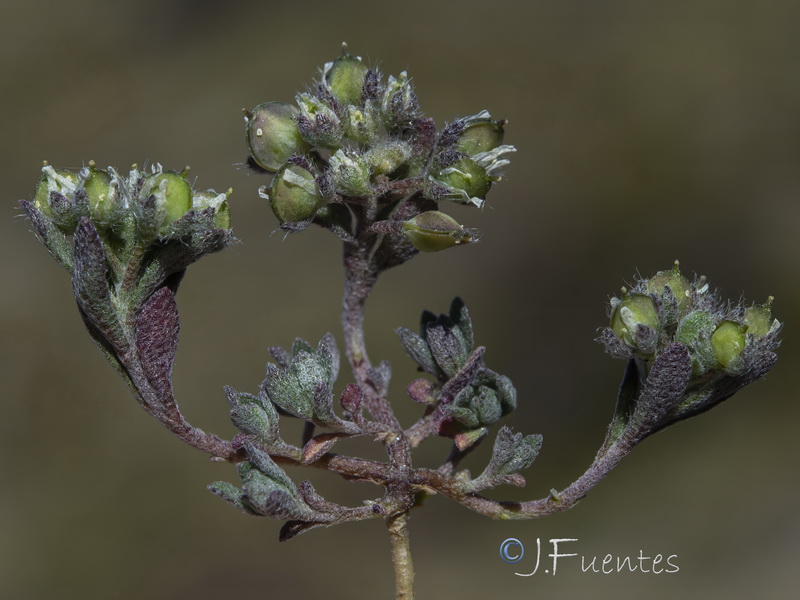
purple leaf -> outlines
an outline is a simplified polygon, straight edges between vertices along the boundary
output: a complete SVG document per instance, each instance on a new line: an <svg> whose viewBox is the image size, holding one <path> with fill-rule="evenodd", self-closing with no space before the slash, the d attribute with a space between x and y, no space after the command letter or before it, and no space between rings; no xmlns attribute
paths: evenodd
<svg viewBox="0 0 800 600"><path fill-rule="evenodd" d="M664 417L682 401L691 377L691 358L687 347L679 343L674 343L661 353L656 359L652 366L636 403L635 411L632 419L636 424L641 434L648 435L665 426Z"/></svg>
<svg viewBox="0 0 800 600"><path fill-rule="evenodd" d="M77 301L90 317L94 317L94 307L109 302L110 292L107 279L108 271L102 242L98 233L94 226L88 218L82 218L76 229L74 238L75 248L73 281L73 288Z"/></svg>
<svg viewBox="0 0 800 600"><path fill-rule="evenodd" d="M179 315L172 291L166 287L162 287L149 298L136 317L136 345L146 377L161 397L172 397L172 385L171 381L173 365L178 343L179 325Z"/></svg>
<svg viewBox="0 0 800 600"><path fill-rule="evenodd" d="M108 269L105 259L105 253L101 239L90 219L83 217L76 228L74 239L74 267L72 279L73 292L84 317L93 327L89 328L91 334L97 339L99 334L105 340L97 340L103 344L107 343L114 347L118 355L123 355L126 345L125 338L112 302L108 278Z"/></svg>

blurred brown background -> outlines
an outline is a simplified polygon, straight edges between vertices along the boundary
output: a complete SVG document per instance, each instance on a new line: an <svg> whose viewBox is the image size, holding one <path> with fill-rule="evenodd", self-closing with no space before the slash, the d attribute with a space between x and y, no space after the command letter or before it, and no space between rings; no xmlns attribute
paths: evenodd
<svg viewBox="0 0 800 600"><path fill-rule="evenodd" d="M268 347L339 331L340 280L338 243L318 229L283 240L256 188L268 180L240 168L246 155L240 109L269 100L290 101L338 51L342 41L390 74L409 69L424 110L439 123L486 108L510 121L506 140L520 149L485 210L450 209L459 220L484 232L483 244L423 257L384 276L367 313L372 359L389 358L395 367L394 400L405 424L418 414L402 390L413 372L392 331L397 325L415 327L422 308L442 312L456 293L467 301L490 366L512 377L520 394L520 410L509 420L519 432L544 434L544 447L523 491L500 489L498 497L535 498L568 484L587 466L604 434L622 367L592 341L605 319L605 302L636 270L648 275L680 259L685 271L705 273L729 297L762 301L772 293L777 316L787 323L778 365L769 377L715 410L648 440L573 511L537 522L493 522L436 497L411 519L419 598L794 598L798 558L797 385L800 242L800 5L794 2L629 2L557 1L433 3L214 1L69 2L5 0L0 8L1 155L4 184L0 311L0 597L33 599L390 598L393 584L386 535L378 520L311 532L286 544L277 543L278 522L244 517L204 490L210 480L236 480L232 467L208 462L146 417L89 341L73 304L68 277L36 242L15 203L32 197L42 159L60 167L157 162L178 169L189 163L201 189L233 187L232 212L239 244L192 267L178 297L183 324L174 385L190 421L225 436L232 435L222 385L254 392L262 377ZM557 576L514 577L533 563L508 566L499 559L498 546L508 536L521 539L533 554L537 538L579 538L568 550L590 556L677 555L678 574L583 574L575 560L562 562ZM355 504L379 490L299 470L333 500ZM435 465L447 445L433 440L417 463ZM381 456L367 443L340 449ZM466 465L481 470L488 447Z"/></svg>

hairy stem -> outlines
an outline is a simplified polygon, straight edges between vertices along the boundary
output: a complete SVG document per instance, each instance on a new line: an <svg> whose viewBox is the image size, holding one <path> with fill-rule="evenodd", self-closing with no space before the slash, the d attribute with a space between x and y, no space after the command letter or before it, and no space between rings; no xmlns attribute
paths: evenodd
<svg viewBox="0 0 800 600"><path fill-rule="evenodd" d="M385 395L385 390L378 389L370 375L372 367L367 353L364 336L364 314L365 304L377 279L378 269L371 260L370 251L376 241L374 235L368 234L364 239L355 244L345 242L344 251L345 281L342 319L343 323L346 353L356 381L364 393L364 403L374 419L396 433L387 437L386 444L390 462L396 468L407 470L411 468L411 457L410 448L399 423Z"/></svg>
<svg viewBox="0 0 800 600"><path fill-rule="evenodd" d="M553 491L545 498L523 502L504 501L487 498L476 493L463 493L460 483L455 479L439 472L426 469L416 469L412 474L412 484L428 487L447 496L474 511L493 518L508 520L517 520L535 518L565 511L573 507L615 467L632 449L638 441L622 438L606 451L598 455L582 476L560 492Z"/></svg>
<svg viewBox="0 0 800 600"><path fill-rule="evenodd" d="M365 394L364 400L367 408L375 420L395 430L400 430L399 424L388 402L370 381L369 372L371 365L367 352L364 336L364 316L365 304L377 279L377 270L370 260L366 243L351 244L346 242L344 254L345 280L342 318L345 340L346 353L355 377Z"/></svg>
<svg viewBox="0 0 800 600"><path fill-rule="evenodd" d="M230 442L222 439L215 435L193 426L186 421L172 397L166 398L161 397L148 383L138 362L127 361L129 377L127 381L138 402L146 412L157 419L171 432L188 445L204 452L215 458L233 462L238 462L244 459L242 452L234 447Z"/></svg>
<svg viewBox="0 0 800 600"><path fill-rule="evenodd" d="M409 514L407 510L387 519L395 577L396 600L413 600L414 596L413 586L414 578L414 569L410 550L408 524Z"/></svg>

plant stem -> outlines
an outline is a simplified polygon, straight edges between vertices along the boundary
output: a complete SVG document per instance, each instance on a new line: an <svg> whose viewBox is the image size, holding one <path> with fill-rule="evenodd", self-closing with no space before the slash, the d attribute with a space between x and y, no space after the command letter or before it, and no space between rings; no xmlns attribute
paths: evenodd
<svg viewBox="0 0 800 600"><path fill-rule="evenodd" d="M525 502L500 501L488 498L476 493L462 493L458 481L442 473L426 469L417 469L412 472L412 485L429 487L447 496L474 511L489 517L506 520L529 519L566 511L574 506L614 468L635 446L639 440L623 437L612 445L604 452L598 455L585 473L561 492L553 492L545 498Z"/></svg>
<svg viewBox="0 0 800 600"><path fill-rule="evenodd" d="M364 334L364 312L365 304L377 279L377 269L369 262L368 249L364 243L355 244L345 243L344 259L345 279L342 319L345 339L346 353L355 377L365 394L365 404L374 419L394 430L400 430L399 425L388 403L369 381L369 372L371 365L366 349Z"/></svg>
<svg viewBox="0 0 800 600"><path fill-rule="evenodd" d="M386 519L390 537L392 558L394 567L395 576L396 600L414 600L413 586L414 576L414 569L410 550L408 526L409 512L405 511Z"/></svg>
<svg viewBox="0 0 800 600"><path fill-rule="evenodd" d="M370 374L372 367L367 353L364 336L364 310L366 301L377 279L378 270L370 258L370 251L376 240L370 233L365 240L361 240L356 244L344 243L344 256L345 278L342 320L343 324L346 353L356 381L364 393L364 400L367 410L372 414L373 418L396 434L386 439L388 456L393 467L405 470L411 469L410 446L402 433L402 429L385 395L385 390L378 388Z"/></svg>

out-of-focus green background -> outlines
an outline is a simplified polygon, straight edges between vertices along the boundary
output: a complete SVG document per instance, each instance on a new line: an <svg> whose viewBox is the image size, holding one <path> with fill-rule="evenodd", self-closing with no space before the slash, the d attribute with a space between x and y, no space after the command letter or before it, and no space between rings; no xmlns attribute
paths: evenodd
<svg viewBox="0 0 800 600"><path fill-rule="evenodd" d="M521 405L510 421L519 432L544 434L545 444L524 491L497 489L497 497L534 498L567 484L587 466L603 436L623 366L591 341L604 323L607 298L635 273L650 274L680 259L685 271L704 273L730 297L762 301L772 293L787 338L774 373L717 409L648 440L573 511L537 522L494 522L435 497L411 521L419 598L787 598L796 595L798 552L798 350L800 239L800 5L794 2L593 2L589 1L335 2L204 1L72 2L5 0L0 8L0 108L3 203L0 314L0 597L25 599L390 598L393 587L386 534L379 520L311 532L286 544L277 543L278 522L244 517L204 490L210 480L235 480L234 470L181 445L141 411L86 336L71 297L69 278L36 242L15 203L32 196L43 158L60 167L160 162L170 169L191 165L199 188L234 189L232 213L239 244L192 267L178 296L183 324L174 385L190 421L225 436L232 435L222 385L255 391L271 345L288 345L296 335L316 340L329 329L339 336L339 244L317 229L284 240L256 188L268 180L240 167L246 156L240 109L269 100L291 101L338 52L342 41L387 73L410 70L424 110L439 123L486 108L509 121L506 140L520 149L484 211L452 207L453 216L484 231L484 243L418 259L384 276L367 311L372 358L395 364L394 398L405 424L418 414L402 390L414 373L392 332L397 325L415 327L421 309L444 311L456 293L467 301L490 366L513 377ZM576 559L564 559L556 576L515 577L534 563L504 564L497 552L507 537L519 538L533 555L537 538L578 538L567 550L587 556L677 555L678 574L583 574ZM379 490L300 470L332 500L356 504ZM447 446L434 439L417 463L434 465ZM380 458L380 450L361 442L340 449ZM482 469L487 447L466 466Z"/></svg>

